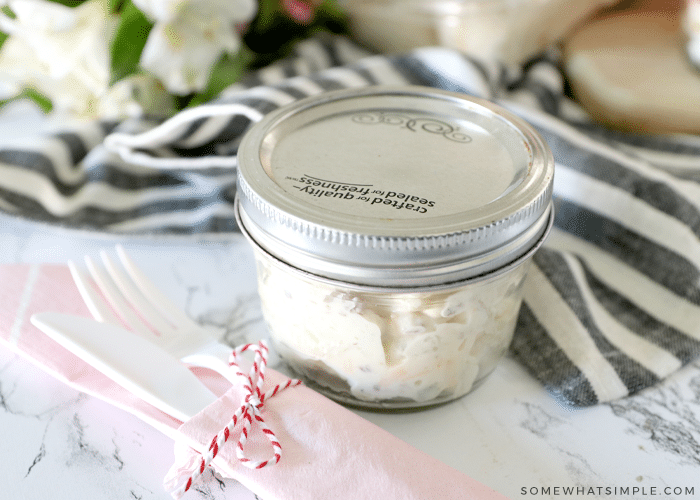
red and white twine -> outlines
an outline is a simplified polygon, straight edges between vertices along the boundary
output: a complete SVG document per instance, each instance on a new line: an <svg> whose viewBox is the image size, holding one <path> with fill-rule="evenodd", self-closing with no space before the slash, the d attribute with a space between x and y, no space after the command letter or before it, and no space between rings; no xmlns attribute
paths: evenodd
<svg viewBox="0 0 700 500"><path fill-rule="evenodd" d="M274 433L266 424L261 412L266 401L285 389L301 384L300 380L290 379L284 384L278 384L266 393L262 392L267 361L268 348L264 340L254 344L247 344L234 349L231 355L230 362L231 369L237 369L236 374L244 379L243 387L246 393L242 404L236 411L229 422L212 440L206 454L201 456L198 464L192 471L185 484L172 492L172 496L177 499L181 498L199 478L217 455L222 446L227 442L236 426L241 422L242 426L239 439L236 445L236 456L242 464L251 469L260 469L270 465L274 465L280 461L282 451L281 446ZM245 455L244 448L249 436L250 431L255 421L270 443L273 452L271 456L264 460L256 461L252 460ZM248 350L255 353L253 363L248 374L242 373L237 360L238 356Z"/></svg>

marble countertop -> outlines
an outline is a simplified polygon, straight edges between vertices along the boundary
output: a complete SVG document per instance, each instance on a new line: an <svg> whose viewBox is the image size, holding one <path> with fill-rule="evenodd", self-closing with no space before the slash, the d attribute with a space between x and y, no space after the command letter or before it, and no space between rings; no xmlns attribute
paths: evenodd
<svg viewBox="0 0 700 500"><path fill-rule="evenodd" d="M484 384L467 397L436 409L406 414L358 413L411 444L513 499L540 498L700 498L700 361L686 367L658 386L626 399L580 411L560 407L514 359L506 358ZM2 461L0 499L64 498L94 500L169 499L161 481L174 459L172 441L132 415L63 385L8 349L0 345L0 433ZM119 239L135 259L174 301L200 322L226 326L230 340L258 339L266 335L255 287L255 270L251 251L242 237L234 236L228 240L193 240L181 238ZM44 227L0 215L0 263L41 262L62 263L116 243L116 238ZM233 480L222 481L208 472L205 480L187 498L243 500L254 499L254 495Z"/></svg>

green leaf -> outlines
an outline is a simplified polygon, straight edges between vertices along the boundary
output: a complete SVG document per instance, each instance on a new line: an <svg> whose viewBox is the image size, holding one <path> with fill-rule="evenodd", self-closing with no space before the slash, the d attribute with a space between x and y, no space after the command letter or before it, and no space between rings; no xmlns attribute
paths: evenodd
<svg viewBox="0 0 700 500"><path fill-rule="evenodd" d="M11 19L16 19L16 16L9 6L5 5L0 8L0 16L4 15ZM7 39L8 39L9 35L3 32L0 32L0 49Z"/></svg>
<svg viewBox="0 0 700 500"><path fill-rule="evenodd" d="M16 19L16 15L8 5L3 5L5 6L0 7L0 11L4 14L11 19Z"/></svg>
<svg viewBox="0 0 700 500"><path fill-rule="evenodd" d="M317 12L321 12L330 17L340 20L344 20L347 16L346 12L337 0L323 0L317 9Z"/></svg>
<svg viewBox="0 0 700 500"><path fill-rule="evenodd" d="M44 113L49 113L53 109L53 105L50 99L36 90L29 88L25 88L19 97L22 98L27 98L31 100L35 103L41 108Z"/></svg>
<svg viewBox="0 0 700 500"><path fill-rule="evenodd" d="M73 8L78 6L86 1L87 0L48 0L50 1L61 4L65 6Z"/></svg>
<svg viewBox="0 0 700 500"><path fill-rule="evenodd" d="M115 13L119 13L125 5L127 3L123 0L109 0L109 12L114 14Z"/></svg>
<svg viewBox="0 0 700 500"><path fill-rule="evenodd" d="M277 17L281 12L281 7L280 0L260 0L259 2L257 15L253 22L254 28L258 31L265 31L271 29L276 25Z"/></svg>
<svg viewBox="0 0 700 500"><path fill-rule="evenodd" d="M27 87L22 90L19 94L11 98L3 100L0 100L0 108L11 102L22 99L28 99L37 104L44 113L49 113L53 109L53 105L50 99L34 89Z"/></svg>
<svg viewBox="0 0 700 500"><path fill-rule="evenodd" d="M111 57L111 84L138 71L140 57L153 24L144 15L130 0L126 0L123 5L120 20L110 47Z"/></svg>
<svg viewBox="0 0 700 500"><path fill-rule="evenodd" d="M187 106L195 106L206 102L218 96L221 91L232 84L240 80L247 70L255 55L247 47L243 46L236 54L223 54L211 71L207 86L204 91L198 94L188 101Z"/></svg>

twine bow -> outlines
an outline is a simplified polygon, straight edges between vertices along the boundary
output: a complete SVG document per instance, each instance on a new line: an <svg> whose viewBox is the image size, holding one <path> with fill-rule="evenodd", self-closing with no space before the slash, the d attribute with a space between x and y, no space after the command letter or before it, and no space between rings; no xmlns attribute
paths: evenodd
<svg viewBox="0 0 700 500"><path fill-rule="evenodd" d="M282 451L281 446L274 433L266 424L262 415L262 410L266 401L285 389L301 384L300 380L290 379L284 384L279 384L264 394L262 390L267 362L268 348L264 340L254 344L248 344L238 347L231 353L230 366L237 370L236 374L244 379L243 388L246 393L242 404L236 411L229 422L212 440L206 454L200 456L198 463L192 470L185 484L172 492L172 496L177 499L181 498L199 478L217 455L222 446L227 442L238 423L242 421L242 426L239 439L236 445L236 456L243 465L252 469L260 469L267 466L276 464L280 461ZM251 428L255 421L272 446L272 455L264 460L254 461L247 457L244 450ZM248 374L244 374L239 367L237 359L239 355L249 350L255 353L253 363Z"/></svg>

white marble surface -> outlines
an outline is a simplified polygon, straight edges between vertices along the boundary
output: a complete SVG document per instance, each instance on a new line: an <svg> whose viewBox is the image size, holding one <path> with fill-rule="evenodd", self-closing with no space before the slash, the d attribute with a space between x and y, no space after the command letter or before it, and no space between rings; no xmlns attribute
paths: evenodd
<svg viewBox="0 0 700 500"><path fill-rule="evenodd" d="M513 499L558 498L700 498L700 363L685 368L659 386L619 402L573 411L561 407L514 360L506 358L486 382L466 398L436 409L408 414L360 413L392 433ZM90 500L169 499L160 482L173 460L173 442L133 416L61 384L0 345L0 483L0 499L63 499ZM227 241L196 241L180 239L126 239L122 241L133 256L174 300L200 321L226 325L232 342L265 336L255 289L254 264L250 249L240 236ZM0 216L0 264L20 262L62 262L116 243L115 239L48 228ZM233 480L221 481L210 474L187 498L248 500L256 497ZM568 495L564 488L575 489Z"/></svg>

